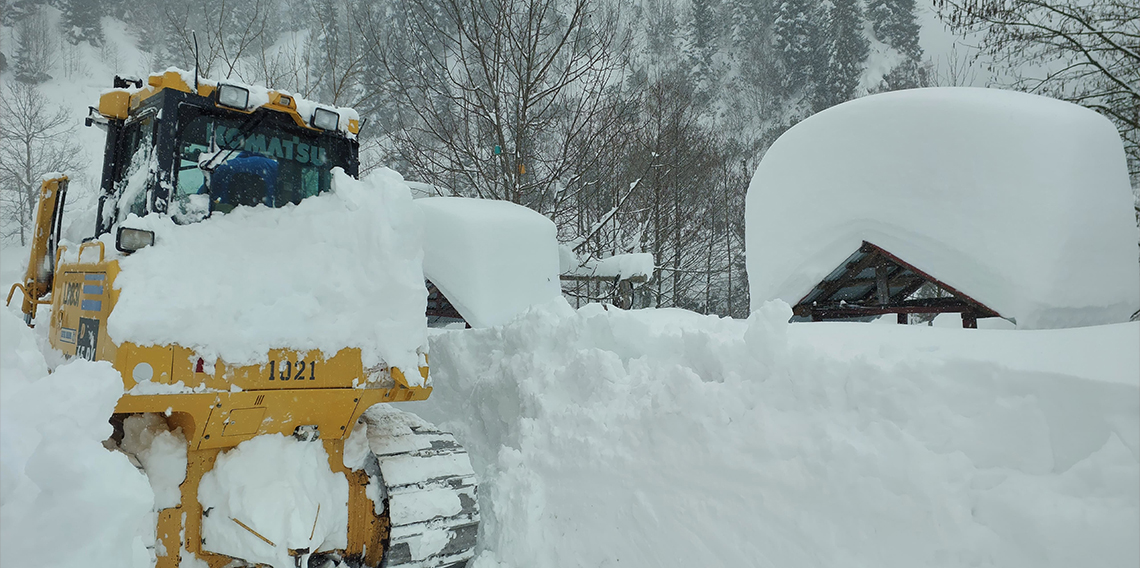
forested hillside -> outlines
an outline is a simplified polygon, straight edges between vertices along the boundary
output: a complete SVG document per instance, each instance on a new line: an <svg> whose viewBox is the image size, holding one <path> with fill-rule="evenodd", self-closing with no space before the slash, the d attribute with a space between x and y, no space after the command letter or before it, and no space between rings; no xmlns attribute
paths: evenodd
<svg viewBox="0 0 1140 568"><path fill-rule="evenodd" d="M635 290L635 306L683 307L701 312L744 316L748 305L743 259L744 194L751 174L768 146L789 126L825 108L869 93L958 81L955 73L938 73L920 46L915 0L642 0L634 3L609 0L209 0L204 2L96 0L11 1L4 6L5 121L30 113L42 82L87 73L76 46L82 46L118 73L141 76L171 66L194 68L212 79L267 85L328 103L356 107L367 121L361 134L363 169L391 166L409 179L434 184L441 193L511 200L537 210L557 222L560 239L583 260L627 252L652 252L657 269L649 282ZM85 150L87 160L99 161L101 148L78 148L63 135L50 143L16 136L19 127L5 123L5 152L17 157L35 145L45 158L5 161L5 238L18 241L30 215L30 201L39 170L67 170ZM66 109L66 117L45 106L38 121L61 133L82 109ZM141 57L124 57L108 36L125 33ZM594 300L611 294L606 284L568 291Z"/></svg>

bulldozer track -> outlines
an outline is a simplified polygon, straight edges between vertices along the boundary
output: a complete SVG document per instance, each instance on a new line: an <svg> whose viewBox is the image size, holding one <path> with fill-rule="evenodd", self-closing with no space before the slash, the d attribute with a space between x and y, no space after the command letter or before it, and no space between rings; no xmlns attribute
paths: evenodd
<svg viewBox="0 0 1140 568"><path fill-rule="evenodd" d="M390 568L405 567L428 568L465 566L474 555L479 521L476 480L467 452L450 434L411 414L378 404L362 417L367 425L369 448L376 459L386 493L385 504L390 522L390 538L382 566Z"/></svg>

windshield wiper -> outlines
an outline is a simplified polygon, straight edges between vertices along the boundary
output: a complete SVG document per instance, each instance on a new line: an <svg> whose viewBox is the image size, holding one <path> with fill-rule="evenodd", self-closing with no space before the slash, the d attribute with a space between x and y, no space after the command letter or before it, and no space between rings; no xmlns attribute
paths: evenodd
<svg viewBox="0 0 1140 568"><path fill-rule="evenodd" d="M264 112L256 112L239 127L236 147L227 149L228 150L223 157L221 151L214 151L212 156L204 162L199 162L198 167L202 170L208 172L213 171L217 165L223 163L243 147L249 134L263 121L266 115ZM217 141L211 137L211 147L216 146Z"/></svg>

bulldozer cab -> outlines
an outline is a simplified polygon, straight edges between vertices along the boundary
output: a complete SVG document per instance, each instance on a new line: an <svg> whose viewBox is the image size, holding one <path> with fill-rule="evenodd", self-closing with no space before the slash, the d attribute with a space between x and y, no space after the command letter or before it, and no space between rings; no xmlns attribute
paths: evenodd
<svg viewBox="0 0 1140 568"><path fill-rule="evenodd" d="M176 223L194 223L216 212L227 213L240 206L280 207L329 190L334 166L355 177L358 173L358 122L336 109L317 106L282 92L251 92L252 87L226 84L200 84L195 88L178 72L150 76L149 85L137 91L117 90L103 95L90 120L108 126L96 237L111 231L131 213L141 216L155 213L169 215Z"/></svg>

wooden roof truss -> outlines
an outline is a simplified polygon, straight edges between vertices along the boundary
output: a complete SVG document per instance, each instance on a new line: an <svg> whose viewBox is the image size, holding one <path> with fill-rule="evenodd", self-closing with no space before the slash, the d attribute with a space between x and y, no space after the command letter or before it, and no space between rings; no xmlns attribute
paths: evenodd
<svg viewBox="0 0 1140 568"><path fill-rule="evenodd" d="M908 314L962 313L963 327L976 328L978 318L1001 317L997 312L874 244L864 241L858 250L850 256L793 307L794 319L817 321L868 318L892 313L897 314L899 323L906 323ZM922 298L911 297L927 282L948 293L950 297Z"/></svg>

